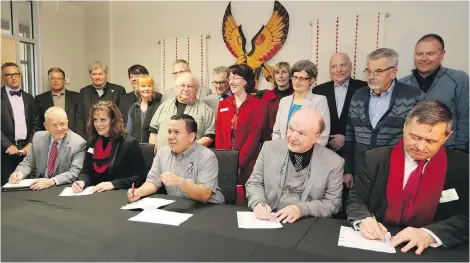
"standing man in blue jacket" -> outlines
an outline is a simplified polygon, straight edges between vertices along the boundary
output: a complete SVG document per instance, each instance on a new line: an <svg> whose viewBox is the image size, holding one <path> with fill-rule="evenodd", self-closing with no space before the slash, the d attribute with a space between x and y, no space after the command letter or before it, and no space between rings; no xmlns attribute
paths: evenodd
<svg viewBox="0 0 470 263"><path fill-rule="evenodd" d="M445 104L450 108L455 121L452 124L453 135L447 141L445 146L467 152L469 148L469 77L464 71L447 68L442 66L441 62L444 58L445 52L443 39L438 34L427 34L419 39L415 47L414 61L416 69L412 70L413 73L401 79L400 82L418 87L425 93L425 100L437 100Z"/></svg>

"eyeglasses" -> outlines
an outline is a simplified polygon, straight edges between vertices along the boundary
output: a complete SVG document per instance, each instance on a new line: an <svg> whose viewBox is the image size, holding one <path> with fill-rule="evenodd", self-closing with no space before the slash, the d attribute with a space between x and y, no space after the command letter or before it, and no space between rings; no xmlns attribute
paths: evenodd
<svg viewBox="0 0 470 263"><path fill-rule="evenodd" d="M176 86L179 88L184 89L184 88L191 89L195 88L195 86L193 85L180 84Z"/></svg>
<svg viewBox="0 0 470 263"><path fill-rule="evenodd" d="M173 72L172 74L176 76L183 73L187 72L189 71L179 71L177 72Z"/></svg>
<svg viewBox="0 0 470 263"><path fill-rule="evenodd" d="M19 73L8 73L4 75L6 76L4 77L8 78L12 78L14 77L19 78L21 74Z"/></svg>
<svg viewBox="0 0 470 263"><path fill-rule="evenodd" d="M49 78L49 80L54 81L58 80L59 81L64 80L64 78Z"/></svg>
<svg viewBox="0 0 470 263"><path fill-rule="evenodd" d="M140 77L141 74L131 74L130 73L129 78L133 78L138 77L136 78Z"/></svg>
<svg viewBox="0 0 470 263"><path fill-rule="evenodd" d="M212 81L212 84L216 86L219 85L223 85L227 83L227 81Z"/></svg>
<svg viewBox="0 0 470 263"><path fill-rule="evenodd" d="M310 77L303 77L293 76L292 79L294 81L304 82L312 78Z"/></svg>
<svg viewBox="0 0 470 263"><path fill-rule="evenodd" d="M379 76L383 74L383 72L384 72L391 69L395 68L396 67L392 66L388 68L381 70L383 69L378 69L374 71L370 71L370 70L366 68L363 72L367 77L371 76L372 74L376 76Z"/></svg>

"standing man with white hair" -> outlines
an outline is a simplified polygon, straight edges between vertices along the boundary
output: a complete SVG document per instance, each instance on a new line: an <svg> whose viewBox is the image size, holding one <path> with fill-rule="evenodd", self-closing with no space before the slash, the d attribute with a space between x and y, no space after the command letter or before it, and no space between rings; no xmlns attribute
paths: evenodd
<svg viewBox="0 0 470 263"><path fill-rule="evenodd" d="M45 113L45 121L44 125L47 131L38 131L33 136L31 149L23 160L17 167L14 172L10 175L9 182L13 184L17 183L22 179L27 178L33 173L37 179L30 188L33 190L39 190L62 184L72 183L78 176L82 169L85 153L86 141L79 135L68 129L68 122L66 112L58 106L52 106Z"/></svg>
<svg viewBox="0 0 470 263"><path fill-rule="evenodd" d="M368 86L361 88L355 92L351 100L347 122L345 135L346 139L344 151L345 164L343 180L346 187L351 188L353 184L353 175L361 175L363 171L365 155L366 151L380 147L395 145L402 137L402 129L408 112L419 102L424 99L424 95L419 88L407 85L398 81L396 78L398 70L398 54L395 50L387 48L381 48L374 51L367 56L367 67L363 72L367 78Z"/></svg>
<svg viewBox="0 0 470 263"><path fill-rule="evenodd" d="M150 125L150 133L149 143L154 144L157 150L166 145L168 145L168 126L173 115L180 114L187 114L194 118L197 124L196 141L202 145L207 147L215 140L215 115L213 111L208 105L196 98L199 87L197 80L194 75L188 72L181 73L176 81L177 92L177 96L164 102L159 106L152 119Z"/></svg>
<svg viewBox="0 0 470 263"><path fill-rule="evenodd" d="M126 94L125 88L119 85L108 82L107 78L108 66L104 63L96 61L89 65L88 69L92 82L92 84L85 87L80 90L80 92L82 99L84 111L84 119L86 124L88 121L88 116L91 106L99 101L103 100L107 100L112 101L115 105L119 107L120 97Z"/></svg>

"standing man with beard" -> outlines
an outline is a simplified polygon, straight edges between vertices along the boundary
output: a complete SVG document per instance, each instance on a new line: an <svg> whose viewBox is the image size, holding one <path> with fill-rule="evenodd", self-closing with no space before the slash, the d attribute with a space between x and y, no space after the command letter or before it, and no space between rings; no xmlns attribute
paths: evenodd
<svg viewBox="0 0 470 263"><path fill-rule="evenodd" d="M398 54L395 50L387 48L381 48L374 51L367 56L367 67L364 71L365 76L367 77L368 87L361 88L355 92L351 100L346 129L346 140L344 152L345 164L343 181L346 187L351 188L353 185L353 175L361 175L363 171L365 155L366 151L380 147L395 145L402 137L402 128L408 113L419 101L423 100L424 95L419 88L400 83L396 78L398 70Z"/></svg>

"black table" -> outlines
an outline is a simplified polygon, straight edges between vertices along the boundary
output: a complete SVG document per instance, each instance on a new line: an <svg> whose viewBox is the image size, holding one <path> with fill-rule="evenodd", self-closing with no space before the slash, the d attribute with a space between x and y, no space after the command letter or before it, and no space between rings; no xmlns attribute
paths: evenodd
<svg viewBox="0 0 470 263"><path fill-rule="evenodd" d="M350 261L397 262L440 261L469 262L469 245L467 244L458 246L451 249L435 248L428 248L424 250L422 254L418 256L414 253L415 248L406 253L400 251L401 246L397 247L395 254L384 253L337 246L340 229L341 226L348 226L346 221L326 218L319 218L297 246L296 250L313 254L320 257L327 256L333 259L333 261ZM387 228L393 236L402 229L396 228Z"/></svg>
<svg viewBox="0 0 470 263"><path fill-rule="evenodd" d="M341 247L337 246L338 235L340 226L344 221L328 219L304 218L293 224L285 224L283 229L252 230L238 229L236 211L247 211L247 207L215 204L204 204L182 198L159 195L153 196L177 201L161 209L194 214L178 227L172 226L128 221L127 219L141 212L118 209L127 202L126 191L122 190L77 197L58 197L64 186L40 191L1 192L2 212L2 261L442 261L468 261L468 245L446 251L442 249L427 249L421 257L410 253L404 254L399 251L395 254L389 254Z"/></svg>
<svg viewBox="0 0 470 263"><path fill-rule="evenodd" d="M299 253L293 249L299 242L316 220L315 218L302 219L298 223L284 225L284 229L262 230L252 230L238 229L236 215L236 211L247 211L246 207L215 204L204 204L182 198L164 196L154 196L177 201L162 209L178 212L193 213L192 217L178 227L163 225L128 221L127 219L141 212L118 209L127 202L126 191L122 190L77 197L58 197L64 186L36 192L30 191L2 192L2 261L313 261L311 254L304 252Z"/></svg>

